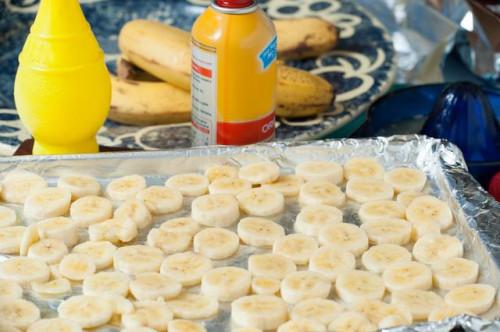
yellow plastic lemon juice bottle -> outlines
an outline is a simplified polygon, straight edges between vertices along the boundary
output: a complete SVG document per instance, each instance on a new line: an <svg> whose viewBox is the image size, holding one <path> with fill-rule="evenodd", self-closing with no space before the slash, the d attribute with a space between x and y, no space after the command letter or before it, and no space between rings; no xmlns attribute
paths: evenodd
<svg viewBox="0 0 500 332"><path fill-rule="evenodd" d="M276 32L272 22L253 0L214 0L202 15L195 21L192 31L192 119L195 145L217 144L230 145L242 145L268 140L274 137L276 83L277 79L276 64Z"/></svg>

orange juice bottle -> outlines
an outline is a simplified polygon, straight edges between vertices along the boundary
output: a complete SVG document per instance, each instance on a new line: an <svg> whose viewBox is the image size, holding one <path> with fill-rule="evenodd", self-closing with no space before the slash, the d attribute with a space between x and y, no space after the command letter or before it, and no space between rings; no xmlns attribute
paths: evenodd
<svg viewBox="0 0 500 332"><path fill-rule="evenodd" d="M277 79L276 66L276 33L273 23L253 0L215 0L196 21L192 30L192 119L195 145L221 144L226 145L244 145L272 139L274 135L276 83Z"/></svg>

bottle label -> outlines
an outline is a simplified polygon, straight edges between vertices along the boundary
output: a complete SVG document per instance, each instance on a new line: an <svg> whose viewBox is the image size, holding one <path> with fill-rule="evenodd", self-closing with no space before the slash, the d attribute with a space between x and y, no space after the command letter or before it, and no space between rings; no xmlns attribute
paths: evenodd
<svg viewBox="0 0 500 332"><path fill-rule="evenodd" d="M259 59L261 63L262 67L263 70L267 70L268 67L276 60L277 56L277 36L275 36L267 46L263 49L259 55Z"/></svg>

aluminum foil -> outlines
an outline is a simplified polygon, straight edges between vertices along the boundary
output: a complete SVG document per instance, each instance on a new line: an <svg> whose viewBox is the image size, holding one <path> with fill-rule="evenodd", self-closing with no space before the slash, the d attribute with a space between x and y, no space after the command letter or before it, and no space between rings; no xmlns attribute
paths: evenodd
<svg viewBox="0 0 500 332"><path fill-rule="evenodd" d="M465 257L475 260L480 266L480 282L488 283L498 288L500 284L500 227L497 223L500 219L500 204L493 200L468 173L464 159L457 147L445 141L418 136L395 136L388 138L331 140L306 143L273 143L243 147L209 147L167 151L119 153L93 155L9 157L0 160L0 174L17 169L29 170L45 177L54 186L57 177L68 172L78 172L96 176L104 186L112 178L134 173L144 175L149 185L162 184L171 175L183 172L202 172L210 165L217 163L233 164L238 166L261 160L273 160L279 164L283 173L292 173L295 165L306 160L329 160L342 163L355 156L374 156L388 169L401 166L413 166L427 173L428 183L424 190L448 202L454 211L455 225L448 233L458 236L464 243ZM448 331L457 326L462 326L465 331L500 331L500 306L497 302L483 317L458 316L445 321L388 329L383 331L441 332ZM203 322L209 332L230 332L233 327L228 303L221 303L218 316ZM252 254L269 250L242 245L237 254L228 259L214 262L215 266L233 265L247 267L247 257ZM286 212L272 219L284 226L288 235L294 232L293 225L299 207L296 200L287 200ZM43 317L55 317L57 306L63 299L42 299L27 290L24 296L41 307ZM358 204L348 203L343 209L345 222L360 224L357 214ZM186 200L182 211L169 215L156 217L154 227L168 219L189 214L190 200ZM144 243L149 227L139 235L136 242ZM106 326L97 331L119 331L118 327ZM199 292L199 286L185 290L189 292ZM81 292L81 287L73 287L74 295ZM333 299L341 302L336 296L332 295ZM82 233L83 241L88 236Z"/></svg>

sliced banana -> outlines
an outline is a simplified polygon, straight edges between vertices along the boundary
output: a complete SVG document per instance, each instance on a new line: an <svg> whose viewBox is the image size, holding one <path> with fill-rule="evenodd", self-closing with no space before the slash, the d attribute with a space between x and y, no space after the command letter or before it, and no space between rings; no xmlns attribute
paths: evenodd
<svg viewBox="0 0 500 332"><path fill-rule="evenodd" d="M362 256L361 260L364 267L368 270L375 273L380 273L384 271L388 266L395 263L404 262L410 262L412 259L412 254L405 248L397 245L391 244L382 244L370 247Z"/></svg>
<svg viewBox="0 0 500 332"><path fill-rule="evenodd" d="M85 196L98 196L101 191L101 187L98 181L94 177L86 175L76 174L71 174L69 175L64 175L58 178L57 187L66 189L71 192L73 201Z"/></svg>
<svg viewBox="0 0 500 332"><path fill-rule="evenodd" d="M30 194L25 201L23 211L24 216L30 219L36 220L40 220L53 217L63 216L68 212L71 202L71 193L69 190L61 188L44 188Z"/></svg>
<svg viewBox="0 0 500 332"><path fill-rule="evenodd" d="M173 318L173 314L168 305L162 302L156 301L143 301L135 303L135 310L132 312L122 316L122 325L127 328L138 327L148 327L158 331L167 331L168 325Z"/></svg>
<svg viewBox="0 0 500 332"><path fill-rule="evenodd" d="M129 242L133 240L137 237L138 233L137 225L132 221L128 219L111 219L95 224L90 225L88 229L89 239L92 241L108 241L115 244L125 243Z"/></svg>
<svg viewBox="0 0 500 332"><path fill-rule="evenodd" d="M326 326L336 319L338 315L342 313L344 309L341 305L334 301L325 299L313 298L315 299L307 299L300 302L296 304L291 312L291 318L295 320L300 319L311 319L322 324Z"/></svg>
<svg viewBox="0 0 500 332"><path fill-rule="evenodd" d="M398 262L391 265L384 270L383 275L384 282L387 289L392 292L409 289L416 289L427 290L432 287L432 273L429 267L421 263L415 262Z"/></svg>
<svg viewBox="0 0 500 332"><path fill-rule="evenodd" d="M28 196L33 193L47 187L46 181L40 176L30 172L24 171L16 171L6 174L2 183L2 189L0 193L2 200L8 203L23 204Z"/></svg>
<svg viewBox="0 0 500 332"><path fill-rule="evenodd" d="M193 173L187 173L175 175L171 177L165 182L165 186L178 190L185 196L200 196L206 194L208 190L209 180L204 176L199 174Z"/></svg>
<svg viewBox="0 0 500 332"><path fill-rule="evenodd" d="M110 219L112 216L112 211L113 209L111 201L105 198L97 196L86 196L77 200L71 205L70 210L71 219L75 222L81 227L86 227L90 225L94 224Z"/></svg>
<svg viewBox="0 0 500 332"><path fill-rule="evenodd" d="M352 253L346 250L328 246L323 246L312 253L309 263L309 270L320 273L331 281L335 281L339 273L346 271L354 270L356 265L356 258Z"/></svg>
<svg viewBox="0 0 500 332"><path fill-rule="evenodd" d="M186 233L193 236L199 231L200 227L198 223L194 219L186 217L182 217L180 218L176 218L168 220L164 222L160 225L160 229L166 231L181 233Z"/></svg>
<svg viewBox="0 0 500 332"><path fill-rule="evenodd" d="M477 281L479 272L479 265L474 261L462 258L455 257L438 262L432 266L434 281L434 286L440 289L450 290L457 287L468 284L472 284Z"/></svg>
<svg viewBox="0 0 500 332"><path fill-rule="evenodd" d="M408 325L408 324L402 316L394 315L389 315L380 320L380 321L378 325L379 329L389 328Z"/></svg>
<svg viewBox="0 0 500 332"><path fill-rule="evenodd" d="M191 216L194 220L203 225L215 227L227 227L236 223L239 218L239 204L233 195L226 194L211 194L207 195L201 196L193 200L191 207Z"/></svg>
<svg viewBox="0 0 500 332"><path fill-rule="evenodd" d="M431 312L428 318L429 322L435 321L439 321L443 320L460 315L464 314L472 316L474 316L474 314L469 311L462 309L446 305L445 306L438 308L437 308Z"/></svg>
<svg viewBox="0 0 500 332"><path fill-rule="evenodd" d="M127 275L121 272L117 272L115 271L111 272L105 271L107 272L100 272L93 275L87 277L83 280L82 291L84 295L92 295L96 296L111 295L117 295L121 296L126 297L129 291L130 280Z"/></svg>
<svg viewBox="0 0 500 332"><path fill-rule="evenodd" d="M268 247L273 245L273 243L285 236L285 231L282 226L270 220L262 218L252 217L248 217L240 220L237 227L237 232L242 241L246 244L258 247Z"/></svg>
<svg viewBox="0 0 500 332"><path fill-rule="evenodd" d="M162 299L170 299L179 295L183 286L172 277L155 272L148 272L136 275L134 280L130 281L130 292L138 301Z"/></svg>
<svg viewBox="0 0 500 332"><path fill-rule="evenodd" d="M192 237L190 234L186 233L174 232L155 228L150 230L147 237L147 243L149 246L158 248L162 250L167 255L184 251L190 246Z"/></svg>
<svg viewBox="0 0 500 332"><path fill-rule="evenodd" d="M365 223L365 222L383 219L394 218L401 219L405 218L405 207L397 202L389 200L383 200L379 201L373 201L362 204L358 212L361 222Z"/></svg>
<svg viewBox="0 0 500 332"><path fill-rule="evenodd" d="M6 227L13 226L18 223L17 222L17 215L15 211L15 210L2 206L0 206L0 228Z"/></svg>
<svg viewBox="0 0 500 332"><path fill-rule="evenodd" d="M131 301L130 301L126 298L120 295L110 294L104 294L100 296L102 299L107 301L111 304L113 312L114 315L118 315L120 316L126 314L128 314L134 311L134 306ZM110 323L113 323L113 318L122 318L120 317L113 316L112 319Z"/></svg>
<svg viewBox="0 0 500 332"><path fill-rule="evenodd" d="M167 302L170 308L173 312L176 318L197 320L200 319L206 319L212 317L216 315L219 309L219 305L216 299L207 296L196 294L184 293L174 299Z"/></svg>
<svg viewBox="0 0 500 332"><path fill-rule="evenodd" d="M69 298L60 304L57 310L60 318L68 319L77 323L83 328L87 329L97 327L105 324L110 321L113 313L113 309L110 302L101 300L98 296L77 295Z"/></svg>
<svg viewBox="0 0 500 332"><path fill-rule="evenodd" d="M295 264L300 265L304 265L308 263L311 256L314 251L318 248L318 244L316 240L312 237L302 234L290 234L286 236L277 240L273 245L273 253L281 255L290 258Z"/></svg>
<svg viewBox="0 0 500 332"><path fill-rule="evenodd" d="M21 286L15 282L11 280L4 280L0 279L0 301L1 299L10 298L22 298L23 294L23 290Z"/></svg>
<svg viewBox="0 0 500 332"><path fill-rule="evenodd" d="M201 293L207 296L213 297L220 301L232 301L248 294L251 286L251 274L247 270L237 267L227 266L225 267L221 267L211 270L204 275L201 281Z"/></svg>
<svg viewBox="0 0 500 332"><path fill-rule="evenodd" d="M346 223L339 223L337 224L327 225L320 230L319 235L319 241L321 245L328 246L349 251L357 257L367 250L368 246L368 237L364 231L355 225Z"/></svg>
<svg viewBox="0 0 500 332"><path fill-rule="evenodd" d="M21 239L19 253L20 256L26 256L28 252L28 250L32 245L40 240L38 232L37 224L36 223L28 226L25 230Z"/></svg>
<svg viewBox="0 0 500 332"><path fill-rule="evenodd" d="M256 294L267 295L273 295L277 293L280 289L281 283L279 279L270 278L262 277L253 277L251 285L251 289L252 293Z"/></svg>
<svg viewBox="0 0 500 332"><path fill-rule="evenodd" d="M96 267L92 258L89 255L72 253L63 258L59 264L59 271L62 276L68 279L75 281L81 281L95 273Z"/></svg>
<svg viewBox="0 0 500 332"><path fill-rule="evenodd" d="M237 195L242 192L243 192L252 188L252 184L248 181L243 179L235 178L219 178L210 183L208 189L210 194L224 194Z"/></svg>
<svg viewBox="0 0 500 332"><path fill-rule="evenodd" d="M419 221L421 222L415 222L411 223L412 225L412 234L411 236L412 240L416 242L418 239L426 235L433 234L437 235L441 234L441 227L438 223L426 221L425 222Z"/></svg>
<svg viewBox="0 0 500 332"><path fill-rule="evenodd" d="M133 221L136 225L138 229L142 229L148 226L152 223L152 216L149 210L142 200L134 199L130 199L125 201L114 211L113 218L121 220L129 220Z"/></svg>
<svg viewBox="0 0 500 332"><path fill-rule="evenodd" d="M323 325L313 320L305 318L299 319L294 319L280 325L276 331L279 332L326 332L326 327Z"/></svg>
<svg viewBox="0 0 500 332"><path fill-rule="evenodd" d="M231 315L234 322L240 326L245 327L251 327L263 330L274 330L287 321L288 317L288 308L285 302L281 298L270 295L253 295L243 297L231 303Z"/></svg>
<svg viewBox="0 0 500 332"><path fill-rule="evenodd" d="M441 230L447 230L453 223L453 216L450 207L444 202L432 196L421 196L414 199L406 209L406 219L416 224L420 222L431 222L439 224L441 226Z"/></svg>
<svg viewBox="0 0 500 332"><path fill-rule="evenodd" d="M366 316L361 313L353 311L347 311L342 313L333 321L329 324L328 329L329 332L374 332L377 330L377 326L373 324L368 320Z"/></svg>
<svg viewBox="0 0 500 332"><path fill-rule="evenodd" d="M155 332L157 331L148 327L138 326L140 327L133 327L121 329L121 332Z"/></svg>
<svg viewBox="0 0 500 332"><path fill-rule="evenodd" d="M0 322L4 323L16 328L23 330L27 329L31 324L40 319L40 310L31 302L21 299L8 298L4 299L0 299Z"/></svg>
<svg viewBox="0 0 500 332"><path fill-rule="evenodd" d="M411 289L409 290L398 291L392 293L391 303L405 308L410 311L414 320L418 321L421 320L427 320L430 313L434 310L443 306L444 302L442 298L437 294L431 291L428 291L416 289Z"/></svg>
<svg viewBox="0 0 500 332"><path fill-rule="evenodd" d="M405 245L411 240L412 227L410 223L403 219L388 218L384 219L375 220L361 224L361 229L365 231L369 239L370 243L377 244L388 244Z"/></svg>
<svg viewBox="0 0 500 332"><path fill-rule="evenodd" d="M60 274L59 269L59 264L54 264L49 266L50 276L50 280L60 279L65 278Z"/></svg>
<svg viewBox="0 0 500 332"><path fill-rule="evenodd" d="M27 257L14 257L0 263L0 279L9 280L24 285L33 282L45 282L49 280L50 272L49 268L46 263L41 260Z"/></svg>
<svg viewBox="0 0 500 332"><path fill-rule="evenodd" d="M261 188L255 188L242 192L236 196L242 211L251 216L263 217L272 216L282 212L284 209L285 200L283 195L277 191Z"/></svg>
<svg viewBox="0 0 500 332"><path fill-rule="evenodd" d="M347 197L359 203L364 203L373 201L386 200L391 200L393 197L394 191L391 185L387 183L382 180L374 179L362 179L356 178L348 181L346 187L346 193Z"/></svg>
<svg viewBox="0 0 500 332"><path fill-rule="evenodd" d="M200 283L203 276L212 269L212 262L207 257L191 252L184 252L170 255L162 262L160 269L160 273L164 275L172 277L186 287L196 285Z"/></svg>
<svg viewBox="0 0 500 332"><path fill-rule="evenodd" d="M331 287L331 282L320 273L309 271L300 271L291 273L284 278L281 284L281 296L287 303L294 304L307 299L316 298L327 298L330 293Z"/></svg>
<svg viewBox="0 0 500 332"><path fill-rule="evenodd" d="M113 255L117 249L115 245L108 241L88 241L80 244L74 247L72 251L73 253L84 254L88 255L93 261L95 265L97 270L101 270L107 268L113 264Z"/></svg>
<svg viewBox="0 0 500 332"><path fill-rule="evenodd" d="M275 182L262 185L262 187L267 189L274 190L281 193L285 197L293 197L298 195L301 187L305 181L301 177L293 175L281 175Z"/></svg>
<svg viewBox="0 0 500 332"><path fill-rule="evenodd" d="M242 327L244 328L240 328L232 329L231 332L264 332L260 329L251 327ZM8 332L10 332L9 330Z"/></svg>
<svg viewBox="0 0 500 332"><path fill-rule="evenodd" d="M200 323L186 320L173 320L168 323L168 332L207 332L207 331L204 326Z"/></svg>
<svg viewBox="0 0 500 332"><path fill-rule="evenodd" d="M390 323L395 320L405 322L399 325L411 325L413 321L412 315L409 310L404 307L399 305L391 304L386 303L379 300L362 300L353 304L351 308L356 311L361 313L367 317L370 322L376 326ZM385 318L391 318L387 319L384 323Z"/></svg>
<svg viewBox="0 0 500 332"><path fill-rule="evenodd" d="M228 230L221 228L207 228L196 234L193 239L193 247L194 251L212 259L218 260L227 258L233 255L239 249L239 238L237 234Z"/></svg>
<svg viewBox="0 0 500 332"><path fill-rule="evenodd" d="M261 185L273 182L279 178L280 172L279 166L273 162L257 162L241 167L238 174L239 178L249 181L253 185Z"/></svg>
<svg viewBox="0 0 500 332"><path fill-rule="evenodd" d="M310 205L302 208L299 214L297 215L294 226L296 231L310 236L318 236L320 231L324 226L338 223L342 222L343 218L343 214L341 210L335 207L327 205Z"/></svg>
<svg viewBox="0 0 500 332"><path fill-rule="evenodd" d="M248 259L248 269L254 276L259 277L269 278L281 280L291 273L295 272L297 269L293 261L289 258L285 256L276 254L267 253L261 254L251 255Z"/></svg>
<svg viewBox="0 0 500 332"><path fill-rule="evenodd" d="M463 256L463 246L461 242L458 238L448 235L442 235L430 234L418 239L413 248L413 255L416 260L426 264L434 264L446 259Z"/></svg>
<svg viewBox="0 0 500 332"><path fill-rule="evenodd" d="M21 226L10 226L8 227L0 228L0 254L19 254L21 242L25 231L27 227Z"/></svg>
<svg viewBox="0 0 500 332"><path fill-rule="evenodd" d="M60 278L46 282L32 282L31 287L34 292L43 297L56 297L65 295L70 293L72 289L71 284L69 280L64 278Z"/></svg>
<svg viewBox="0 0 500 332"><path fill-rule="evenodd" d="M134 245L123 247L117 249L114 255L113 261L115 269L116 269L127 274L136 274L146 272L158 272L162 263L164 257L163 253L160 249L142 245Z"/></svg>
<svg viewBox="0 0 500 332"><path fill-rule="evenodd" d="M486 284L471 284L457 287L448 292L445 297L446 304L453 307L471 312L476 315L480 315L488 311L492 306L494 302L496 294L496 290L493 286Z"/></svg>
<svg viewBox="0 0 500 332"><path fill-rule="evenodd" d="M44 239L30 246L28 251L27 256L32 258L39 259L50 265L54 264L59 263L68 252L68 248L63 241L56 239Z"/></svg>
<svg viewBox="0 0 500 332"><path fill-rule="evenodd" d="M398 194L396 200L397 202L407 208L415 198L426 195L422 192L410 191L406 191Z"/></svg>
<svg viewBox="0 0 500 332"><path fill-rule="evenodd" d="M427 179L425 173L419 170L411 168L402 167L396 168L384 174L384 179L387 183L391 184L396 192L416 191L417 192L421 191L424 187L426 183Z"/></svg>
<svg viewBox="0 0 500 332"><path fill-rule="evenodd" d="M144 202L150 212L154 215L158 215L172 213L177 211L182 208L183 198L181 192L175 189L170 188L163 186L152 186L137 193L136 198Z"/></svg>
<svg viewBox="0 0 500 332"><path fill-rule="evenodd" d="M233 179L238 177L238 168L233 166L227 165L212 165L206 169L205 174L210 183L220 179Z"/></svg>
<svg viewBox="0 0 500 332"><path fill-rule="evenodd" d="M107 195L113 200L119 201L123 201L135 198L136 194L142 190L146 188L146 181L143 176L137 175L130 175L122 177L113 180L107 185L106 190Z"/></svg>
<svg viewBox="0 0 500 332"><path fill-rule="evenodd" d="M334 184L337 184L343 181L343 170L342 166L334 162L322 161L308 161L300 164L296 166L295 170L295 174L300 177L308 181L319 181L330 182Z"/></svg>
<svg viewBox="0 0 500 332"><path fill-rule="evenodd" d="M42 319L35 322L28 328L27 332L83 332L82 328L75 322L67 319L61 318L52 318L48 319Z"/></svg>
<svg viewBox="0 0 500 332"><path fill-rule="evenodd" d="M317 181L311 181L304 184L301 188L299 194L299 203L304 206L311 205L330 205L338 207L344 205L345 201L345 195L338 186L329 182Z"/></svg>
<svg viewBox="0 0 500 332"><path fill-rule="evenodd" d="M372 158L354 158L347 161L344 165L344 175L347 180L356 179L382 179L384 175L384 168L376 159Z"/></svg>
<svg viewBox="0 0 500 332"><path fill-rule="evenodd" d="M68 248L72 247L78 243L80 237L79 235L78 224L69 218L63 217L56 217L52 218L46 219L37 223L38 234L41 239L57 239L63 241Z"/></svg>
<svg viewBox="0 0 500 332"><path fill-rule="evenodd" d="M335 284L337 294L344 302L353 303L363 300L377 300L383 298L385 291L385 287L383 279L379 276L371 272L356 270L351 271L347 271L340 273L337 277Z"/></svg>
<svg viewBox="0 0 500 332"><path fill-rule="evenodd" d="M5 332L20 332L22 331L18 329L9 324L2 322L0 322L0 331Z"/></svg>

